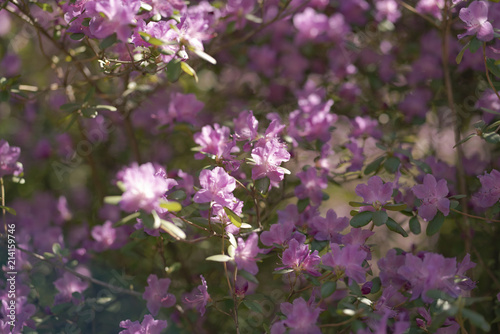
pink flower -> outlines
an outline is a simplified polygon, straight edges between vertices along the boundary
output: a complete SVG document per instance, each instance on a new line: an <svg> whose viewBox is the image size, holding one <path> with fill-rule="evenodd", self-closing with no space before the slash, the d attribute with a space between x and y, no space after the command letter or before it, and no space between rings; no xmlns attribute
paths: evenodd
<svg viewBox="0 0 500 334"><path fill-rule="evenodd" d="M426 174L422 185L416 185L412 188L413 192L418 199L422 200L422 204L418 208L418 214L426 221L432 220L437 213L438 208L446 217L449 213L450 207L450 200L444 197L449 193L446 180L443 179L437 182L434 176L430 174Z"/></svg>
<svg viewBox="0 0 500 334"><path fill-rule="evenodd" d="M485 172L484 175L479 175L478 177L480 181L482 186L477 194L474 195L474 198L480 207L487 208L492 206L497 203L500 198L500 172L493 169L489 174Z"/></svg>
<svg viewBox="0 0 500 334"><path fill-rule="evenodd" d="M126 190L123 194L120 202L120 206L124 211L131 212L141 209L150 212L157 207L162 196L170 189L178 183L175 180L166 178L162 169L158 169L151 163L147 163L140 166L135 163L130 167L126 169L117 177L122 180Z"/></svg>
<svg viewBox="0 0 500 334"><path fill-rule="evenodd" d="M284 334L288 327L290 329L289 333L294 334L320 334L321 330L315 325L322 310L320 308L316 307L309 302L306 302L302 297L294 300L293 304L286 302L280 305L281 312L287 317L287 319L277 322L271 327L271 334Z"/></svg>
<svg viewBox="0 0 500 334"><path fill-rule="evenodd" d="M293 269L296 273L300 273L304 271L313 276L320 276L319 272L316 268L321 261L317 250L311 253L308 245L301 243L295 239L291 239L289 242L289 248L283 252L282 260L284 267L276 268L279 270L286 268Z"/></svg>
<svg viewBox="0 0 500 334"><path fill-rule="evenodd" d="M256 180L267 176L272 183L277 183L283 180L285 174L290 173L285 168L279 167L281 163L288 161L290 159L290 155L286 148L286 144L281 143L276 139L267 142L262 146L254 148L251 155L255 162L255 165L252 170L252 179Z"/></svg>
<svg viewBox="0 0 500 334"><path fill-rule="evenodd" d="M159 279L156 275L150 274L147 280L148 284L142 297L147 301L147 307L153 316L155 316L158 314L160 307L169 307L173 306L176 302L176 297L172 294L167 293L171 280L167 278L163 279Z"/></svg>
<svg viewBox="0 0 500 334"><path fill-rule="evenodd" d="M470 4L468 8L461 8L459 15L460 19L466 23L466 27L467 31L463 34L458 35L459 40L460 39L466 36L471 36L476 35L477 39L486 42L491 41L494 37L494 32L491 23L487 21L488 17L488 4L483 1L475 1Z"/></svg>
<svg viewBox="0 0 500 334"><path fill-rule="evenodd" d="M358 283L364 283L366 280L366 275L367 269L363 267L363 263L367 255L365 251L361 250L358 245L348 245L340 249L340 245L332 243L331 246L331 251L322 256L322 260L324 265L332 267L338 273L344 273L348 278L352 279Z"/></svg>
<svg viewBox="0 0 500 334"><path fill-rule="evenodd" d="M189 294L183 297L183 301L188 307L197 308L198 312L203 316L205 312L207 303L212 299L208 293L207 284L205 279L201 274L200 276L203 285L200 285Z"/></svg>
<svg viewBox="0 0 500 334"><path fill-rule="evenodd" d="M367 184L361 184L357 185L355 191L357 195L363 198L363 203L373 204L376 206L383 206L391 199L393 191L393 185L391 182L383 183L382 179L378 176L373 176L368 180Z"/></svg>
<svg viewBox="0 0 500 334"><path fill-rule="evenodd" d="M129 320L121 321L120 323L120 327L126 329L118 333L120 334L140 334L144 333L151 334L160 334L167 326L167 321L163 320L156 320L149 314L144 316L142 324L137 321L133 322Z"/></svg>
<svg viewBox="0 0 500 334"><path fill-rule="evenodd" d="M258 274L258 267L256 263L257 260L256 255L262 251L258 246L258 241L259 239L257 233L252 233L245 242L242 238L238 238L238 244L235 250L235 254L234 258L238 268L246 271L253 275Z"/></svg>

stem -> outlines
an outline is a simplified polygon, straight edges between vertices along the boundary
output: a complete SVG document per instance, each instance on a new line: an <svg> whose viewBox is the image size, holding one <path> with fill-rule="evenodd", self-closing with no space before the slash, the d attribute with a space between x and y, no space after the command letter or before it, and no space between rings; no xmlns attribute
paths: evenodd
<svg viewBox="0 0 500 334"><path fill-rule="evenodd" d="M102 281L83 275L72 269L65 266L65 265L57 263L39 254L34 253L20 247L15 247L19 250L36 258L49 264L53 266L64 270L84 280L107 288L118 293L128 294L142 299L142 294L136 291L121 288Z"/></svg>
<svg viewBox="0 0 500 334"><path fill-rule="evenodd" d="M3 177L0 177L1 196L1 202L3 207L2 210L2 219L5 230L5 236L7 236L8 232L7 224L5 218L6 214L5 205L5 191Z"/></svg>
<svg viewBox="0 0 500 334"><path fill-rule="evenodd" d="M417 11L415 8L401 0L397 0L398 3L405 8L415 14L421 17L430 23L435 27L439 29L440 28L439 25L430 18L427 16Z"/></svg>
<svg viewBox="0 0 500 334"><path fill-rule="evenodd" d="M486 43L483 43L482 50L483 48L483 58L485 67L485 71L488 83L495 93L498 98L500 99L500 96L498 92L494 86L489 75L489 70L487 66L486 47Z"/></svg>
<svg viewBox="0 0 500 334"><path fill-rule="evenodd" d="M459 115L455 107L452 84L451 80L448 60L449 58L449 41L448 37L450 34L451 22L449 18L450 13L449 10L449 0L445 0L445 7L443 10L443 23L441 28L442 40L442 59L447 99L450 108L455 117L455 124L454 128L455 142L457 143L461 141L460 120ZM462 163L464 155L462 146L460 144L457 148L457 162L456 160L457 174L456 178L460 193L467 194L467 191L465 181L465 171ZM469 223L465 215L463 215L463 224L465 227L465 246L466 252L470 253L471 245L471 238L469 226ZM467 214L467 203L464 197L460 201L465 214Z"/></svg>
<svg viewBox="0 0 500 334"><path fill-rule="evenodd" d="M472 215L464 212L459 211L455 209L450 208L450 210L468 217L477 219L489 222L496 222L500 223L500 220L489 219L484 217Z"/></svg>

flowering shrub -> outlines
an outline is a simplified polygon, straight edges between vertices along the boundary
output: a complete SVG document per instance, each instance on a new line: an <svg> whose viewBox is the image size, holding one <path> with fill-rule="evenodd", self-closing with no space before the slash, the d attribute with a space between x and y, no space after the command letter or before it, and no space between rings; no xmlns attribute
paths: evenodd
<svg viewBox="0 0 500 334"><path fill-rule="evenodd" d="M500 270L499 261L500 187L500 93L500 5L493 0L278 0L264 1L100 0L0 1L0 177L2 221L2 269L0 333L412 333L465 333L496 332L500 318Z"/></svg>

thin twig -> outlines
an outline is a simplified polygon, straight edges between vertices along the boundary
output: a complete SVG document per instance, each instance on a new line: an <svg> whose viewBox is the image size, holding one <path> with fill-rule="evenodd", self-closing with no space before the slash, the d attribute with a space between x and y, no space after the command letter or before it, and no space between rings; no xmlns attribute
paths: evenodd
<svg viewBox="0 0 500 334"><path fill-rule="evenodd" d="M49 264L53 266L64 270L84 280L98 285L103 286L115 292L119 293L128 294L142 299L142 294L134 290L124 289L110 284L94 278L83 275L72 269L67 267L63 264L57 263L41 255L22 248L18 246L15 248L36 258Z"/></svg>

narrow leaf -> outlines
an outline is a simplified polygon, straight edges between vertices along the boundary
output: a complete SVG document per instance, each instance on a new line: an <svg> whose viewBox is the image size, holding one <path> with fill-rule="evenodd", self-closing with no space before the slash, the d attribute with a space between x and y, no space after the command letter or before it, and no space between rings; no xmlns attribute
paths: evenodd
<svg viewBox="0 0 500 334"><path fill-rule="evenodd" d="M403 236L404 237L408 237L408 235L406 231L395 221L391 218L388 218L386 225L389 229L390 230L399 234Z"/></svg>
<svg viewBox="0 0 500 334"><path fill-rule="evenodd" d="M224 210L226 214L229 218L232 224L239 228L240 226L241 228L242 222L241 217L238 216L235 212L230 209L226 207L224 207Z"/></svg>
<svg viewBox="0 0 500 334"><path fill-rule="evenodd" d="M409 223L410 229L412 233L417 235L421 233L421 226L419 221L417 217L415 216L411 218Z"/></svg>
<svg viewBox="0 0 500 334"><path fill-rule="evenodd" d="M161 219L160 221L161 223L160 228L169 234L177 240L182 240L186 239L186 235L184 231L174 224L168 221Z"/></svg>
<svg viewBox="0 0 500 334"><path fill-rule="evenodd" d="M444 217L442 213L438 212L434 218L429 222L427 226L426 231L427 236L431 236L437 233L441 228L444 222Z"/></svg>
<svg viewBox="0 0 500 334"><path fill-rule="evenodd" d="M232 258L226 255L220 254L216 255L214 255L206 258L207 261L223 262L227 262L231 260Z"/></svg>
<svg viewBox="0 0 500 334"><path fill-rule="evenodd" d="M387 221L388 220L388 216L386 211L374 211L372 217L373 221L376 226L380 226L384 225Z"/></svg>
<svg viewBox="0 0 500 334"><path fill-rule="evenodd" d="M351 219L350 224L351 226L357 228L362 227L368 224L372 219L373 212L369 211L363 211L365 212L361 212L356 215Z"/></svg>

